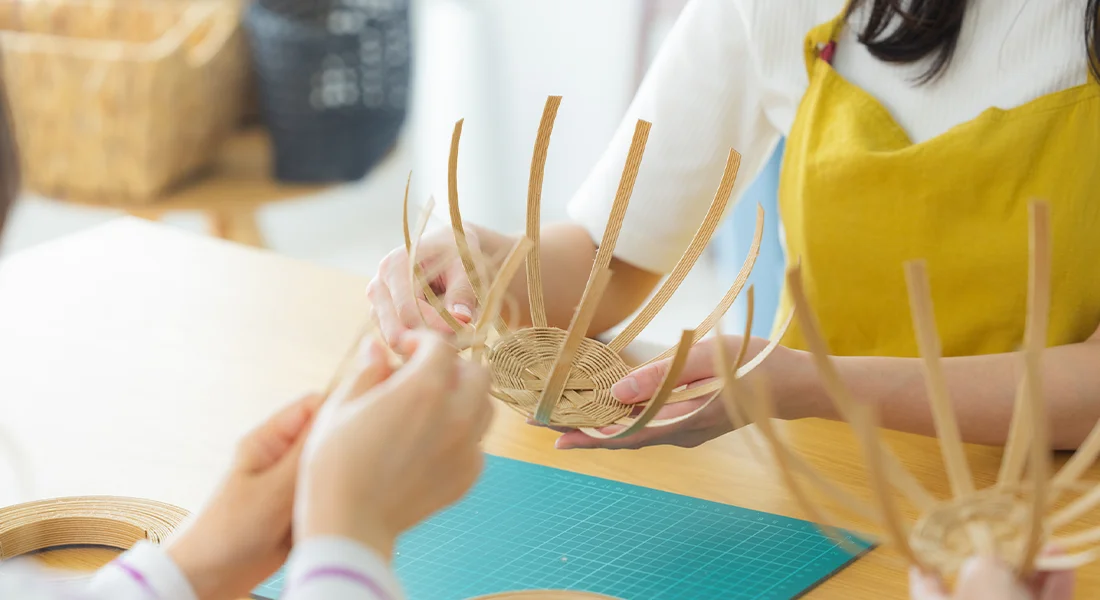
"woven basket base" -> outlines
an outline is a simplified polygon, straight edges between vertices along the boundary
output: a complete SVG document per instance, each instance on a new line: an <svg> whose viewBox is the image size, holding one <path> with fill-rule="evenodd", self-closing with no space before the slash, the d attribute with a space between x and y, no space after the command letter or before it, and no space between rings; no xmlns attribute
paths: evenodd
<svg viewBox="0 0 1100 600"><path fill-rule="evenodd" d="M611 395L611 386L631 372L622 358L598 341L584 338L577 350L563 394L554 409L549 425L575 428L608 426L630 415L634 406L621 403ZM534 327L515 332L501 339L489 350L487 357L493 380L494 395L519 412L533 418L542 392L567 334L564 330L547 327Z"/></svg>

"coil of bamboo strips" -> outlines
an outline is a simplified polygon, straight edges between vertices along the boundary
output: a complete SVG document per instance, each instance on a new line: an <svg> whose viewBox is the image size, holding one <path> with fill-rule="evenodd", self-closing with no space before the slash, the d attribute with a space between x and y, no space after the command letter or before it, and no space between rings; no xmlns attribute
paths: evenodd
<svg viewBox="0 0 1100 600"><path fill-rule="evenodd" d="M79 496L36 501L7 507L0 510L0 561L40 550L69 545L94 545L126 550L142 539L160 544L188 518L187 511L167 503L135 498L108 496Z"/></svg>
<svg viewBox="0 0 1100 600"><path fill-rule="evenodd" d="M248 56L240 30L240 3L235 0L194 0L186 2L133 2L126 0L0 0L0 43L4 76L21 157L24 182L31 190L52 197L104 204L143 204L155 200L160 193L207 164L241 119Z"/></svg>

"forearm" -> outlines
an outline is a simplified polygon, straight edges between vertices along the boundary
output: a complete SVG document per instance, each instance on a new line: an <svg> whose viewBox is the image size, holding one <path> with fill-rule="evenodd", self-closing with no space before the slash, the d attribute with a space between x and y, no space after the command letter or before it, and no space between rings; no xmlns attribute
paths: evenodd
<svg viewBox="0 0 1100 600"><path fill-rule="evenodd" d="M583 227L570 223L560 223L542 227L540 238L540 268L548 325L564 329L568 327L585 288L597 251L597 245ZM613 259L610 267L614 274L602 298L588 335L596 335L620 323L640 307L662 277ZM526 269L522 269L510 286L509 293L515 300L520 311L519 322L524 326L531 326L530 306Z"/></svg>
<svg viewBox="0 0 1100 600"><path fill-rule="evenodd" d="M1002 445L1006 442L1022 367L1019 354L1001 354L943 359L942 365L962 437L965 442L989 445ZM1100 417L1100 337L1094 335L1090 341L1052 348L1044 352L1042 362L1043 392L1050 420L1051 441L1055 449L1076 449ZM842 377L856 398L877 404L882 425L886 428L932 436L936 433L924 378L922 360L914 358L859 357L839 357L834 359ZM840 417L818 381L814 381L810 391L814 416L836 419Z"/></svg>

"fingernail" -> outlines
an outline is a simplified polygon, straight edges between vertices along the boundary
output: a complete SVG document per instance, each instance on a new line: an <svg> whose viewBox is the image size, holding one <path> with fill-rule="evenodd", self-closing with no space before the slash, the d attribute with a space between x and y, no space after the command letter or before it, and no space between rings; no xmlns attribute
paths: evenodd
<svg viewBox="0 0 1100 600"><path fill-rule="evenodd" d="M640 389L637 382L634 377L628 377L621 380L612 386L611 391L612 395L621 402L628 402L637 398L640 393Z"/></svg>
<svg viewBox="0 0 1100 600"><path fill-rule="evenodd" d="M462 317L468 321L473 319L473 311L469 306L462 304L455 304L451 306L451 311L456 317Z"/></svg>
<svg viewBox="0 0 1100 600"><path fill-rule="evenodd" d="M568 442L563 442L563 438L559 437L555 442L554 447L559 450L567 450L572 449L572 446L567 443Z"/></svg>

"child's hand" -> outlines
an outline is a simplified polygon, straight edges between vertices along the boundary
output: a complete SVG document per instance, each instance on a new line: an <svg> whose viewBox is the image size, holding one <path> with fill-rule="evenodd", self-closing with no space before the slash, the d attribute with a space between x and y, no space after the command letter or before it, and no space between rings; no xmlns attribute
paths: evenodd
<svg viewBox="0 0 1100 600"><path fill-rule="evenodd" d="M309 396L285 408L244 438L238 448L233 467L219 489L205 507L182 533L168 543L168 553L187 577L200 599L228 599L244 597L284 562L291 547L291 517L299 460L307 433L322 400L321 396Z"/></svg>
<svg viewBox="0 0 1100 600"><path fill-rule="evenodd" d="M1071 571L1040 573L1027 582L1021 582L1008 567L992 558L973 558L962 567L954 593L948 592L943 584L937 577L927 575L915 569L910 572L910 595L912 600L1072 600L1075 579L1075 574Z"/></svg>
<svg viewBox="0 0 1100 600"><path fill-rule="evenodd" d="M389 557L398 534L460 498L475 481L484 463L479 441L492 420L488 372L482 367L459 358L453 348L435 333L419 332L405 335L398 351L412 359L392 375L381 346L372 344L365 369L325 405L308 443L299 486L299 502L295 514L295 537L301 539L316 536L343 536L353 538Z"/></svg>

